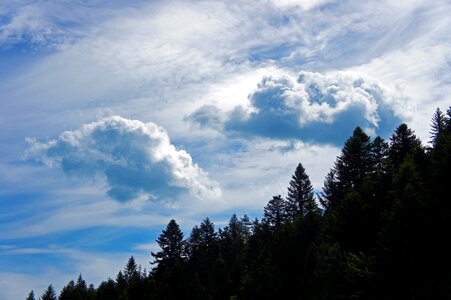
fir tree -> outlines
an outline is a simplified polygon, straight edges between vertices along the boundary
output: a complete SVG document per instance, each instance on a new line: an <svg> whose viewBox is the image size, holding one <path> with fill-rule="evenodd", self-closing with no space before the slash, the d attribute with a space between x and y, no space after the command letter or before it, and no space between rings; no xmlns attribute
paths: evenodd
<svg viewBox="0 0 451 300"><path fill-rule="evenodd" d="M341 154L337 159L335 167L337 174L337 179L339 183L339 187L342 197L352 189L358 190L362 184L365 178L373 169L371 156L372 146L369 136L363 132L363 130L358 126L354 131L352 136L347 140L342 150Z"/></svg>
<svg viewBox="0 0 451 300"><path fill-rule="evenodd" d="M286 207L287 215L292 221L298 216L304 216L306 213L315 211L317 210L317 206L314 199L313 192L313 188L309 178L305 171L305 170L301 163L299 163L295 171L289 184L288 191L287 202Z"/></svg>
<svg viewBox="0 0 451 300"><path fill-rule="evenodd" d="M41 300L57 300L56 293L52 285L50 284L47 289L43 294L41 297Z"/></svg>
<svg viewBox="0 0 451 300"><path fill-rule="evenodd" d="M373 141L371 145L371 156L373 167L373 171L377 178L378 177L382 176L387 173L389 169L388 162L388 155L389 145L385 140L378 136Z"/></svg>
<svg viewBox="0 0 451 300"><path fill-rule="evenodd" d="M75 282L72 280L70 280L68 284L62 289L59 298L59 300L70 300L76 298L75 295Z"/></svg>
<svg viewBox="0 0 451 300"><path fill-rule="evenodd" d="M431 140L430 142L434 148L437 144L441 135L445 132L446 125L446 119L440 108L437 108L432 119L431 129L430 133L431 135Z"/></svg>
<svg viewBox="0 0 451 300"><path fill-rule="evenodd" d="M110 278L106 281L103 281L99 286L97 290L96 297L97 295L97 300L117 300L118 298L118 294L116 290L116 285L114 281Z"/></svg>
<svg viewBox="0 0 451 300"><path fill-rule="evenodd" d="M178 260L182 259L183 255L184 247L183 234L179 226L173 218L168 224L165 230L164 229L156 241L162 250L156 253L151 253L152 257L154 257L154 261L151 263L153 264L162 262L171 264Z"/></svg>
<svg viewBox="0 0 451 300"><path fill-rule="evenodd" d="M391 143L390 142L389 156L392 164L394 168L398 168L409 154L415 156L418 151L422 148L420 140L416 137L411 129L404 123L397 127L390 139Z"/></svg>
<svg viewBox="0 0 451 300"><path fill-rule="evenodd" d="M320 202L322 206L326 209L332 208L335 207L339 200L339 189L338 182L336 174L337 173L335 169L331 169L326 176L322 190L322 191L318 196Z"/></svg>
<svg viewBox="0 0 451 300"><path fill-rule="evenodd" d="M283 223L285 223L286 217L286 203L282 197L279 195L272 198L264 208L264 215L263 222L276 230L280 228Z"/></svg>
<svg viewBox="0 0 451 300"><path fill-rule="evenodd" d="M131 256L128 261L126 266L124 269L124 273L123 273L125 281L129 284L133 281L136 281L140 279L140 275L141 275L138 270L138 266L136 264L135 260L133 256Z"/></svg>

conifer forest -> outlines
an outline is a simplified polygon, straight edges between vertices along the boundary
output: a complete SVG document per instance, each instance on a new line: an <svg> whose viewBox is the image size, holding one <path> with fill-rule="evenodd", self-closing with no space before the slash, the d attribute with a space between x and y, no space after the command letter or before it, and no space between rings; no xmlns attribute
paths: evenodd
<svg viewBox="0 0 451 300"><path fill-rule="evenodd" d="M451 200L448 189L451 185L451 106L446 113L437 108L431 122L430 141L421 141L406 124L399 125L387 141L380 137L371 138L359 126L352 132L326 177L321 192L315 193L302 163L293 166L294 172L288 185L287 196L274 195L266 204L262 218L253 220L246 216L232 215L226 227L219 228L207 217L189 233L183 233L175 219L170 220L156 241L161 250L149 254L150 265L140 267L132 256L116 277L106 279L98 286L88 285L81 275L74 281L70 281L58 294L51 284L45 291L31 291L26 299L58 300L77 299L101 300L180 299L428 299L451 299L451 269L450 258Z"/></svg>

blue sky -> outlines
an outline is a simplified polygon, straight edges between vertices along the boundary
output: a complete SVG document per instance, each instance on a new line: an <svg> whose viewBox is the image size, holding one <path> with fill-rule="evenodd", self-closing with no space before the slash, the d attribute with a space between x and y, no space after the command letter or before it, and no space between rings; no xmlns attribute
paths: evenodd
<svg viewBox="0 0 451 300"><path fill-rule="evenodd" d="M115 276L132 254L144 268L149 268L150 252L156 249L155 239L171 218L175 218L187 234L208 215L219 227L233 214L259 216L264 205L275 194L284 194L289 180L298 162L303 162L316 190L321 190L323 180L345 140L357 124L372 136L387 137L400 122L406 122L425 143L428 139L428 124L436 107L448 108L451 91L451 5L448 0L367 1L301 0L210 1L0 1L0 278L0 299L23 299L32 288L39 296L50 282L58 289L82 273L86 280L97 285L103 280Z"/></svg>

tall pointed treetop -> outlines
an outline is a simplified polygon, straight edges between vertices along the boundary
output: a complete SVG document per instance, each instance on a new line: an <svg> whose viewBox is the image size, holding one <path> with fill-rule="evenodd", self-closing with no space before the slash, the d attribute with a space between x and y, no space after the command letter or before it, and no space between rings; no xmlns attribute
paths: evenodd
<svg viewBox="0 0 451 300"><path fill-rule="evenodd" d="M303 216L309 212L314 211L318 208L317 207L314 199L313 188L308 175L307 175L303 166L300 162L295 171L289 184L288 190L287 201L287 214L290 219L294 219L298 216Z"/></svg>

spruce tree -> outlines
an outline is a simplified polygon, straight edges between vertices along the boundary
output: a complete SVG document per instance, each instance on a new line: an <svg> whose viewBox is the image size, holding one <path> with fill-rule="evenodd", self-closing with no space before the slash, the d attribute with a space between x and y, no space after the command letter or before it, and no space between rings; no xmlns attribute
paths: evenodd
<svg viewBox="0 0 451 300"><path fill-rule="evenodd" d="M182 259L183 255L184 247L183 234L179 226L173 218L168 224L165 230L164 229L156 241L162 250L156 253L151 253L152 257L154 257L152 264L159 263L167 263L171 264L176 262L178 260Z"/></svg>
<svg viewBox="0 0 451 300"><path fill-rule="evenodd" d="M289 184L288 191L286 207L287 218L288 216L292 221L298 216L303 216L309 212L317 211L317 206L314 199L313 192L313 188L310 181L309 177L306 173L304 168L300 162L295 171Z"/></svg>

